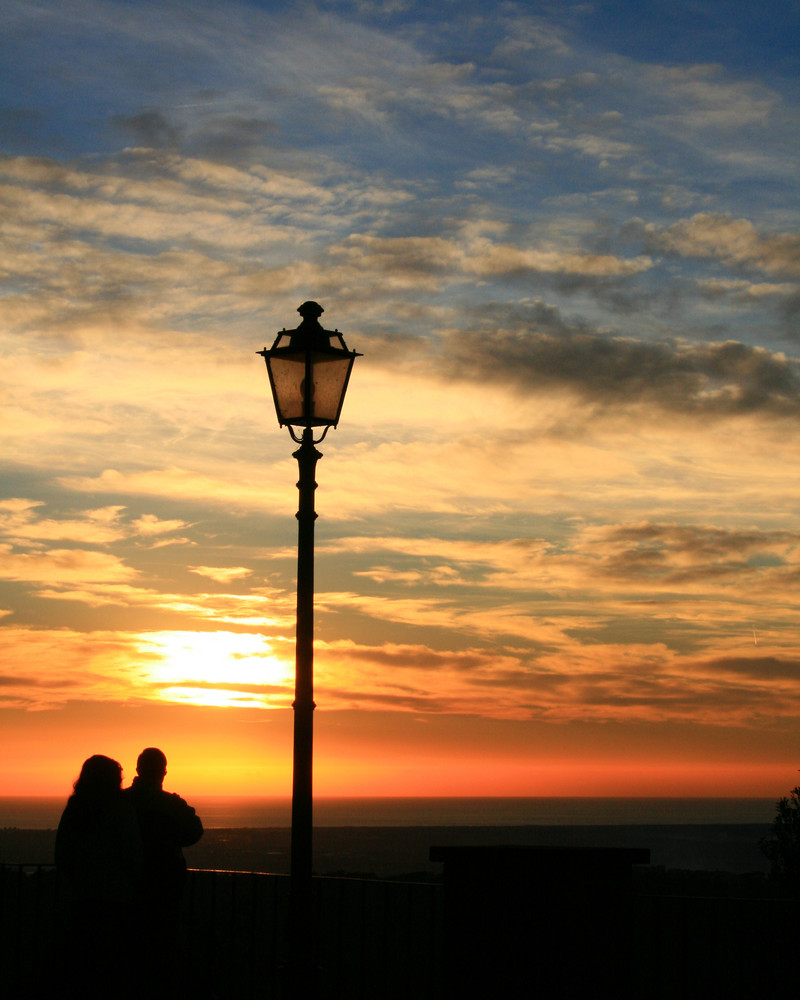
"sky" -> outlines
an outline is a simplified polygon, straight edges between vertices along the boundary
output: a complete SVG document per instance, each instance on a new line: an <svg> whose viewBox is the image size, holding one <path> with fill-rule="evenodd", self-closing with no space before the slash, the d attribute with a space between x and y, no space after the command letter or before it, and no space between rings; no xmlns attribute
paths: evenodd
<svg viewBox="0 0 800 1000"><path fill-rule="evenodd" d="M295 446L275 417L261 351L310 298L324 306L323 323L359 352L339 425L321 445L316 502L315 791L317 795L786 795L800 768L800 515L797 482L800 448L799 8L794 1L684 0L511 2L375 0L286 4L239 0L0 0L4 36L0 75L1 278L0 720L6 748L0 795L66 795L84 757L101 752L120 760L129 779L142 746L161 745L171 762L167 785L185 794L290 794L297 510Z"/></svg>

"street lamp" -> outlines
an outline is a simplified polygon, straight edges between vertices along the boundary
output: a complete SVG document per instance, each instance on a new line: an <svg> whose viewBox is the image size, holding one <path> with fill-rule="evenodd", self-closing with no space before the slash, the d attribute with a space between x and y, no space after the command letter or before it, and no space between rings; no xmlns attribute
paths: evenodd
<svg viewBox="0 0 800 1000"><path fill-rule="evenodd" d="M297 600L291 840L291 874L289 931L291 996L308 999L314 995L314 976L311 898L313 801L313 637L315 482L316 461L323 456L314 446L322 441L331 427L337 427L354 359L361 355L348 349L340 332L324 330L318 320L324 309L314 301L306 301L297 309L303 320L295 330L281 330L271 348L256 352L264 357L280 427L286 425L293 440L301 446L293 453L299 465Z"/></svg>

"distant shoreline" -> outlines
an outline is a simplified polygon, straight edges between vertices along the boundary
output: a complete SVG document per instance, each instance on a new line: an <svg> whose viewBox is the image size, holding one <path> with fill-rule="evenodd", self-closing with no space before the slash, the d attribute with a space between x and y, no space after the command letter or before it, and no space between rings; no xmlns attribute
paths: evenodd
<svg viewBox="0 0 800 1000"><path fill-rule="evenodd" d="M769 823L774 818L776 800L767 798L695 797L644 798L640 797L452 797L317 797L314 803L314 817L317 827L450 827L575 826ZM265 829L290 827L292 805L288 797L250 796L198 796L184 795L197 810L207 829ZM33 797L0 797L0 826L24 829L55 829L68 796Z"/></svg>
<svg viewBox="0 0 800 1000"><path fill-rule="evenodd" d="M759 839L769 832L769 823L720 823L714 824L651 824L456 826L356 826L314 827L314 869L322 874L344 873L373 875L383 878L410 872L437 874L442 866L429 861L429 847L465 844L649 847L652 867L704 871L722 871L734 873L767 872L769 867L758 847ZM208 828L199 843L185 850L188 866L209 869L289 873L290 829L285 826L258 828ZM0 862L15 864L52 864L55 830L0 828Z"/></svg>

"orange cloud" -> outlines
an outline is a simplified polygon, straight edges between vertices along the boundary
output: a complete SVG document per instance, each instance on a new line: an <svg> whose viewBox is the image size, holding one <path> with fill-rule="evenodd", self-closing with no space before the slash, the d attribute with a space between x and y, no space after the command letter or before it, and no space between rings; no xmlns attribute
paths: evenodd
<svg viewBox="0 0 800 1000"><path fill-rule="evenodd" d="M121 582L137 576L137 572L124 564L119 558L105 553L79 549L54 549L44 552L14 553L9 546L0 546L2 557L0 561L0 578L23 581L68 583L95 582Z"/></svg>

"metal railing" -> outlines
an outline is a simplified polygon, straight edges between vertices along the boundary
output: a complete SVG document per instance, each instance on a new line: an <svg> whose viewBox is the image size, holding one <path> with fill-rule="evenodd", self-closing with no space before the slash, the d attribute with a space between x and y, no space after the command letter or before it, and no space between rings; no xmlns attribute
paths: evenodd
<svg viewBox="0 0 800 1000"><path fill-rule="evenodd" d="M55 945L58 935L57 875L52 865L0 865L0 976L4 995L15 1000L33 1000L43 995L55 958Z"/></svg>
<svg viewBox="0 0 800 1000"><path fill-rule="evenodd" d="M638 895L633 897L633 934L627 941L632 996L655 1000L771 997L794 994L797 976L795 954L800 931L800 901L793 899L752 899ZM439 1000L444 995L443 944L443 887L438 884L390 882L334 877L314 878L319 1000L408 1000ZM196 870L189 873L178 950L181 979L191 1000L241 1000L279 996L289 885L288 875ZM51 865L0 865L0 993L11 1000L29 1000L63 993L64 970L76 961L62 952L63 931L56 873ZM120 969L130 960L128 943L120 942ZM535 941L531 941L531 960L535 968ZM514 919L513 914L498 914L498 919Z"/></svg>
<svg viewBox="0 0 800 1000"><path fill-rule="evenodd" d="M707 1000L756 1000L794 995L797 990L797 972L795 958L800 930L800 900L794 899L640 895L633 898L634 935L630 957L632 982L635 986L634 996L657 1000L690 999Z"/></svg>
<svg viewBox="0 0 800 1000"><path fill-rule="evenodd" d="M441 954L443 899L441 885L330 877L313 878L319 1000L359 1000L365 998L437 1000L442 994ZM285 957L285 929L288 906L289 876L260 873L191 870L188 874L177 952L179 979L188 997L221 1000L247 1000L279 995L281 967ZM0 979L5 997L25 999L53 994L54 972L70 962L63 954L63 911L59 904L57 872L48 865L0 865ZM127 942L120 942L120 962L125 963Z"/></svg>

